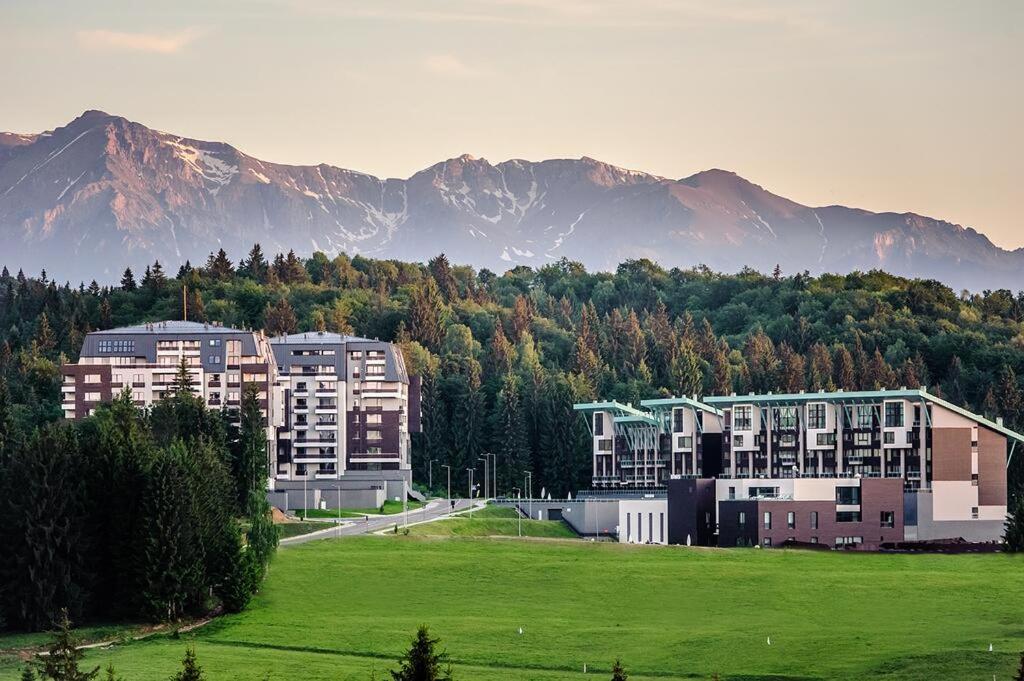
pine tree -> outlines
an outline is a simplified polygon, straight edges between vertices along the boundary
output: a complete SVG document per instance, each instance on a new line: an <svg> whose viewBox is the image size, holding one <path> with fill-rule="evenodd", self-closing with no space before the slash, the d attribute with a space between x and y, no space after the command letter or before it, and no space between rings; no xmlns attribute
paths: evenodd
<svg viewBox="0 0 1024 681"><path fill-rule="evenodd" d="M436 350L440 347L443 331L442 327L443 305L436 283L433 278L428 278L424 283L413 288L410 298L409 311L409 333L412 339L419 342L429 349Z"/></svg>
<svg viewBox="0 0 1024 681"><path fill-rule="evenodd" d="M757 393L765 393L776 388L780 364L772 341L759 326L748 338L744 348L744 352L749 372L750 388Z"/></svg>
<svg viewBox="0 0 1024 681"><path fill-rule="evenodd" d="M428 262L428 270L435 281L440 292L446 301L454 301L458 296L458 291L455 278L454 278L450 264L444 253L442 253Z"/></svg>
<svg viewBox="0 0 1024 681"><path fill-rule="evenodd" d="M266 492L268 462L267 457L267 446L265 426L259 403L259 389L256 384L247 383L243 393L240 414L240 432L238 453L235 464L235 473L238 509L248 509L253 498L262 498Z"/></svg>
<svg viewBox="0 0 1024 681"><path fill-rule="evenodd" d="M522 478L523 474L530 466L530 455L521 398L519 377L509 371L504 377L501 389L496 396L492 429L492 452L497 454L497 461L504 464L504 473L499 476L501 485L506 489L511 487Z"/></svg>
<svg viewBox="0 0 1024 681"><path fill-rule="evenodd" d="M264 323L267 333L271 335L291 334L296 332L298 327L298 322L294 311L290 303L287 298L280 297L273 307L268 304L264 312Z"/></svg>
<svg viewBox="0 0 1024 681"><path fill-rule="evenodd" d="M616 658L612 670L612 681L627 681L628 677L621 663L620 659Z"/></svg>
<svg viewBox="0 0 1024 681"><path fill-rule="evenodd" d="M57 344L55 336L46 312L41 312L37 321L37 327L35 339L38 349L44 354L49 352L55 348Z"/></svg>
<svg viewBox="0 0 1024 681"><path fill-rule="evenodd" d="M34 672L30 666L26 666L22 671L20 681L36 681L36 676Z"/></svg>
<svg viewBox="0 0 1024 681"><path fill-rule="evenodd" d="M513 340L517 341L521 338L523 334L531 331L533 312L529 301L524 295L517 295L513 303L512 318Z"/></svg>
<svg viewBox="0 0 1024 681"><path fill-rule="evenodd" d="M202 681L206 678L203 673L202 668L198 665L194 648L188 647L182 662L182 668L172 679L172 681Z"/></svg>
<svg viewBox="0 0 1024 681"><path fill-rule="evenodd" d="M833 363L834 369L834 386L848 392L856 390L857 386L856 372L853 357L849 350L843 345L835 346Z"/></svg>
<svg viewBox="0 0 1024 681"><path fill-rule="evenodd" d="M1024 494L1018 492L1005 521L1003 541L1005 550L1009 552L1024 552Z"/></svg>
<svg viewBox="0 0 1024 681"><path fill-rule="evenodd" d="M228 258L226 253L222 247L216 254L210 253L205 267L205 271L208 276L217 281L224 281L230 278L234 273L234 268L232 263Z"/></svg>
<svg viewBox="0 0 1024 681"><path fill-rule="evenodd" d="M698 395L702 392L703 376L697 354L691 342L684 340L679 343L670 364L670 370L672 381L671 385L674 392L678 391L678 395L689 396Z"/></svg>
<svg viewBox="0 0 1024 681"><path fill-rule="evenodd" d="M100 307L100 315L99 330L105 330L113 327L113 315L111 306L108 298L104 297L101 302Z"/></svg>
<svg viewBox="0 0 1024 681"><path fill-rule="evenodd" d="M89 681L97 676L99 672L99 666L90 671L84 671L78 668L85 654L79 649L71 629L71 623L66 610L63 610L57 622L58 628L47 655L37 657L37 663L41 679L49 679L53 681Z"/></svg>
<svg viewBox="0 0 1024 681"><path fill-rule="evenodd" d="M123 274L120 284L122 290L126 292L132 292L137 290L137 286L131 268L126 268Z"/></svg>
<svg viewBox="0 0 1024 681"><path fill-rule="evenodd" d="M116 671L112 663L109 663L105 670L105 674L102 681L125 681L125 679L116 675Z"/></svg>
<svg viewBox="0 0 1024 681"><path fill-rule="evenodd" d="M240 264L239 273L261 283L265 283L267 272L269 266L264 255L260 244L256 242L250 250L247 258Z"/></svg>
<svg viewBox="0 0 1024 681"><path fill-rule="evenodd" d="M9 455L14 452L16 434L11 400L7 380L4 374L0 370L0 468L5 463Z"/></svg>
<svg viewBox="0 0 1024 681"><path fill-rule="evenodd" d="M833 380L834 368L831 355L825 345L819 342L812 345L810 351L810 361L808 373L808 384L811 391L816 392L832 392L837 388Z"/></svg>
<svg viewBox="0 0 1024 681"><path fill-rule="evenodd" d="M805 362L803 356L793 351L787 343L783 342L779 346L778 354L779 362L779 390L788 393L797 393L804 389L805 381Z"/></svg>
<svg viewBox="0 0 1024 681"><path fill-rule="evenodd" d="M410 649L400 661L400 670L391 672L392 681L452 681L450 665L443 670L442 666L448 660L445 652L437 653L435 648L439 640L430 638L427 626L420 626Z"/></svg>
<svg viewBox="0 0 1024 681"><path fill-rule="evenodd" d="M1024 411L1024 400L1014 370L1008 364L1004 364L998 374L995 387L996 398L1000 407L998 412L1010 426L1017 426L1021 421L1022 411Z"/></svg>

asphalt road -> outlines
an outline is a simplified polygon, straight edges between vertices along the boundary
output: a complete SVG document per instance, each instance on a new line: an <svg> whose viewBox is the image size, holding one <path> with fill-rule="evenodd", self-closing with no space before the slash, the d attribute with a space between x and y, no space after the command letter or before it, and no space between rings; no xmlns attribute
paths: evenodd
<svg viewBox="0 0 1024 681"><path fill-rule="evenodd" d="M325 529L311 533L280 540L280 546L285 547L322 539L366 534L392 528L397 524L400 531L406 521L406 513L399 513L385 516L369 516L367 520L347 518L342 520L340 524L336 521L324 521ZM408 523L412 524L436 519L449 515L449 504L446 499L429 501L424 507L408 511ZM469 508L471 501L457 498L451 512L465 511Z"/></svg>

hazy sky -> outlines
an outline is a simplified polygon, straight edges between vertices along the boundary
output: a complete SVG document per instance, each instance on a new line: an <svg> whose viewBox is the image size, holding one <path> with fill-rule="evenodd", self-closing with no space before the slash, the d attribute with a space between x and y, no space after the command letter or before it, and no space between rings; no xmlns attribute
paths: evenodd
<svg viewBox="0 0 1024 681"><path fill-rule="evenodd" d="M728 168L777 193L810 205L838 203L875 210L913 211L974 227L1005 247L1024 247L1024 130L1024 2L869 1L756 3L688 0L444 0L233 0L170 3L0 2L0 130L30 132L57 127L89 108L103 109L156 128L202 139L222 140L264 160L301 164L322 162L381 175L404 177L439 160L467 153L493 160L588 156L670 177L683 177L710 167Z"/></svg>

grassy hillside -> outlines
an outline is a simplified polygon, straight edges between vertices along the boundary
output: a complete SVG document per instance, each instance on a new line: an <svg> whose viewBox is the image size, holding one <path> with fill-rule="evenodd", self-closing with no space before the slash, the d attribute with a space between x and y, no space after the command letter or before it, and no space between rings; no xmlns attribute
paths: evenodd
<svg viewBox="0 0 1024 681"><path fill-rule="evenodd" d="M129 680L162 681L172 674L190 639L210 679L292 679L323 680L383 678L421 623L427 623L451 654L459 681L581 679L584 664L605 679L613 657L621 655L632 679L707 678L717 671L723 679L973 679L1010 678L1024 641L1020 605L1024 600L1024 561L1007 555L915 556L776 551L663 548L579 542L520 542L479 539L428 540L414 537L369 537L311 543L279 552L264 589L246 612L225 618L187 638L152 640L87 654L89 663L104 664L110 659ZM11 661L0 663L0 680L16 680L18 667Z"/></svg>

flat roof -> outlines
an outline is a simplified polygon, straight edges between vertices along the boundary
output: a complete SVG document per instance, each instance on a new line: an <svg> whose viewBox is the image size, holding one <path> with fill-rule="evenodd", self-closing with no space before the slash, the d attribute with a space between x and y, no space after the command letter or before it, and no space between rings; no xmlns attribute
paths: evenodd
<svg viewBox="0 0 1024 681"><path fill-rule="evenodd" d="M90 335L158 334L212 334L235 333L251 333L253 332L213 324L191 321L171 320L152 322L110 329L90 332Z"/></svg>
<svg viewBox="0 0 1024 681"><path fill-rule="evenodd" d="M270 343L275 345L286 344L339 344L351 342L363 342L367 343L384 342L360 337L329 332L322 332L313 331L300 333L288 334L270 338Z"/></svg>
<svg viewBox="0 0 1024 681"><path fill-rule="evenodd" d="M719 396L711 396L703 398L710 404L726 407L738 404L797 404L809 402L842 402L865 403L881 401L889 399L930 402L938 405L976 422L1019 442L1024 442L1024 435L932 394L923 388L917 389L879 390L875 391L846 391L778 394L758 394Z"/></svg>

